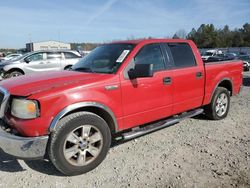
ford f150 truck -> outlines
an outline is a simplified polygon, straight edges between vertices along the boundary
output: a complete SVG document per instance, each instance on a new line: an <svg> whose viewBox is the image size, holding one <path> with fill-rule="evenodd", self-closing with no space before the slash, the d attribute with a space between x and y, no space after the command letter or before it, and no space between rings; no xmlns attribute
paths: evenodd
<svg viewBox="0 0 250 188"><path fill-rule="evenodd" d="M211 119L219 120L227 116L230 103L230 96L238 94L242 84L242 61L229 61L204 64L197 48L193 42L188 40L169 39L151 39L116 42L102 45L98 47L67 71L51 72L22 76L0 82L0 99L1 103L0 112L1 121L0 146L4 152L22 159L33 159L48 156L57 169L67 175L75 175L87 172L95 168L104 160L112 141L131 139L142 135L177 123L183 119L204 113Z"/></svg>

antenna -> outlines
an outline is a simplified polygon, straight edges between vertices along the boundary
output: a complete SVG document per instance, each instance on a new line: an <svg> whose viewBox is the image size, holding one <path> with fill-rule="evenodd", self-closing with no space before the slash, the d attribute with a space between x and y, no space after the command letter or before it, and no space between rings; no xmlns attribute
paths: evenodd
<svg viewBox="0 0 250 188"><path fill-rule="evenodd" d="M32 43L32 37L31 33L28 34L29 42Z"/></svg>
<svg viewBox="0 0 250 188"><path fill-rule="evenodd" d="M59 46L59 50L60 48L60 41L61 43L60 38L60 30L58 30L58 36Z"/></svg>

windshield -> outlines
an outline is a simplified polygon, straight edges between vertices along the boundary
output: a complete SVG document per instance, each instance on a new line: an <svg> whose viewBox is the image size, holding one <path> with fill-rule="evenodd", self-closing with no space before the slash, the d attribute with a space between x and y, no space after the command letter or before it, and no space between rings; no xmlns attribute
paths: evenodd
<svg viewBox="0 0 250 188"><path fill-rule="evenodd" d="M13 58L12 61L18 61L25 57L26 57L31 54L33 53L31 52L27 52L29 53L26 53L20 56Z"/></svg>
<svg viewBox="0 0 250 188"><path fill-rule="evenodd" d="M121 65L124 60L134 47L134 44L124 44L118 43L120 44L108 44L95 48L91 53L87 55L83 58L77 63L73 66L72 65L72 70L75 71L88 72L103 73L112 74L110 73L115 73Z"/></svg>

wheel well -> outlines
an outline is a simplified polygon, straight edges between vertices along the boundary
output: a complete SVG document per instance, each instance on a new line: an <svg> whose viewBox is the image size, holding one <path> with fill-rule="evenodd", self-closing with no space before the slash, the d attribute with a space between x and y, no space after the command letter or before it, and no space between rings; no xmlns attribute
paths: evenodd
<svg viewBox="0 0 250 188"><path fill-rule="evenodd" d="M112 117L108 112L103 109L96 107L81 107L83 108L74 109L76 110L71 111L64 115L64 117L70 114L77 112L84 111L91 112L99 116L104 119L107 123L110 129L111 133L115 133L116 131L116 126L114 121Z"/></svg>
<svg viewBox="0 0 250 188"><path fill-rule="evenodd" d="M7 74L8 74L15 71L22 72L20 73L25 74L23 70L18 68L13 68L9 70L8 69Z"/></svg>
<svg viewBox="0 0 250 188"><path fill-rule="evenodd" d="M233 91L232 84L230 80L224 80L220 83L219 83L218 87L223 87L227 89L230 93L230 96L232 96Z"/></svg>

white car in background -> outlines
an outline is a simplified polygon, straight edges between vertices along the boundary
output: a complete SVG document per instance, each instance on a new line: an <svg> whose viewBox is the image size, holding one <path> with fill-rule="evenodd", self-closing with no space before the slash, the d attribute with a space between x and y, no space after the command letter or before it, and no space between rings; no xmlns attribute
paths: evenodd
<svg viewBox="0 0 250 188"><path fill-rule="evenodd" d="M213 50L208 50L205 52L206 53L202 55L202 60L206 60L204 61L208 60L209 56L210 57L216 56L224 53L220 50L215 49Z"/></svg>

